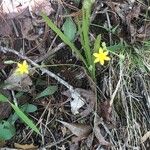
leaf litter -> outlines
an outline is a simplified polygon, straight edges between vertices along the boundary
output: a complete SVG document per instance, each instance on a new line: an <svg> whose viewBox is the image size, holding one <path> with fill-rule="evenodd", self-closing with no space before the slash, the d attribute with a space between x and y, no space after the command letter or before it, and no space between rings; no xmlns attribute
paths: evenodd
<svg viewBox="0 0 150 150"><path fill-rule="evenodd" d="M42 104L43 98L47 101L50 101L51 105L49 108L49 115L46 115L48 109L44 110L45 114L43 112L41 127L43 128L42 124L45 124L46 119L46 127L44 128L52 129L52 139L49 133L44 135L44 139L41 143L45 142L44 144L55 142L58 143L59 147L63 149L68 148L68 144L71 147L73 140L65 140L68 129L77 137L83 136L85 139L79 138L75 149L92 149L90 148L96 149L97 143L98 141L98 149L104 146L108 147L113 146L109 136L103 128L101 128L101 125L107 123L113 124L112 116L115 116L118 122L116 123L122 123L121 126L126 129L126 121L133 122L128 118L120 118L120 114L116 117L114 112L112 112L112 108L109 104L109 100L104 102L98 102L98 107L101 107L96 112L98 115L93 117L93 113L95 112L95 95L91 90L87 90L89 85L84 85L81 81L85 80L85 76L77 82L80 82L79 86L73 83L74 87L80 87L76 89L81 95L83 99L79 99L79 97L68 91L63 92L70 102L69 107L72 113L70 113L66 108L64 115L59 110L59 103L63 103L62 108L66 106L63 104L65 98L60 96L58 99L46 97L45 96L41 98ZM58 45L59 39L55 38L52 32L48 29L46 34L43 36L45 28L44 29L44 24L39 14L42 9L53 19L53 13L56 13L56 18L59 18L59 27L64 20L60 17L64 13L63 8L68 9L74 1L70 1L70 3L62 1L57 3L53 1L49 2L50 1L37 0L31 1L25 0L19 3L18 1L12 0L15 7L13 10L11 5L4 7L4 3L0 7L0 35L3 38L9 37L13 41L11 46L17 45L15 40L23 37L24 43L23 47L25 55L38 59L39 54L36 52L37 41L39 41L39 45L43 45L39 49L43 46L45 51L45 53ZM104 9L100 13L102 15L100 24L104 21L104 26L107 27L107 21L113 26L118 26L113 32L120 40L120 38L129 43L135 43L141 41L150 39L149 28L149 23L148 18L143 19L146 11L148 11L147 6L134 0L113 0L109 1L99 1L95 4L101 4L100 9ZM130 149L130 144L137 149L139 145L135 143L129 133L132 133L131 136L137 136L138 132L134 134L131 131L130 124L128 129L130 132L119 129L112 130L112 128L109 128L111 132L116 139L117 147L113 148L116 149L120 146ZM14 80L12 74L4 81L12 84L12 86L6 88L9 90L28 92L33 85L36 75L33 80L29 76L25 79L20 79ZM142 141L144 145L149 140L149 133L145 123L144 126L144 132L142 132L143 137L140 139L136 139ZM65 58L69 59L67 63L73 62L74 64L73 58L66 54L66 47L61 49ZM55 120L56 117L61 120L65 120L67 122L59 121L66 127L61 128L59 123L58 129ZM51 57L47 64L48 64L54 61L54 65L62 62ZM141 122L143 126L144 117L141 119L137 111L134 113ZM49 78L44 85L48 85L55 82ZM34 115L38 118L43 108L39 107L38 113ZM139 93L138 102L139 106L142 100ZM64 141L59 142L60 136L63 134ZM100 21L99 11L96 15L98 19L95 21ZM107 70L100 72L100 75L104 73L108 74ZM5 65L1 64L0 67L5 70ZM69 81L74 80L71 75L71 79L64 78ZM122 140L120 134L126 134ZM37 136L32 135L31 138L38 139ZM19 34L17 35L14 31L15 27ZM134 98L135 94L133 90L131 94ZM98 7L96 5L92 8L97 10ZM82 122L82 121L88 122L89 126ZM128 137L128 143L123 142ZM74 122L78 122L78 118L81 122L82 123L72 123ZM147 87L144 90L146 91L149 87L147 83ZM105 16L108 12L108 16L107 20ZM95 38L97 32L92 35ZM22 132L26 135L26 129ZM40 76L41 78L48 78L44 76ZM107 97L109 94L109 89L108 87ZM128 100L126 97L124 104ZM118 96L119 100L123 98ZM72 7L69 12L73 11ZM102 37L103 40L108 38ZM115 70L116 75L117 77L117 70ZM23 50L16 49L21 52ZM3 0L6 6L6 1ZM64 74L67 72L64 69ZM8 6L10 10L8 13ZM58 91L61 90L59 86ZM100 84L97 85L101 88ZM126 112L126 107L122 107L125 109ZM3 117L7 118L8 115ZM121 130L123 133L118 132ZM47 4L47 7L43 6ZM131 110L128 110L132 114ZM27 142L30 139L26 139ZM116 63L115 60L113 65ZM70 73L69 67L68 72ZM143 75L142 72L139 73ZM5 111L5 106L3 106ZM60 130L62 134L59 133ZM80 4L76 6L80 6ZM128 103L128 107L130 108Z"/></svg>
<svg viewBox="0 0 150 150"><path fill-rule="evenodd" d="M76 91L82 96L84 100L82 100L78 97L75 95L73 99L74 100L71 100L72 98L72 94L74 93L70 93L70 91L68 90L63 92L62 94L68 97L68 100L70 100L71 109L71 110L74 115L79 114L82 116L84 116L84 117L89 115L94 109L94 104L95 106L96 99L95 95L92 91L79 88L76 88ZM79 112L79 109L83 107L85 104L86 106L86 108L81 112Z"/></svg>
<svg viewBox="0 0 150 150"><path fill-rule="evenodd" d="M63 121L57 120L57 121L61 123L70 130L73 134L82 139L83 138L87 137L90 133L91 133L92 129L90 125L81 124L73 123L68 123Z"/></svg>

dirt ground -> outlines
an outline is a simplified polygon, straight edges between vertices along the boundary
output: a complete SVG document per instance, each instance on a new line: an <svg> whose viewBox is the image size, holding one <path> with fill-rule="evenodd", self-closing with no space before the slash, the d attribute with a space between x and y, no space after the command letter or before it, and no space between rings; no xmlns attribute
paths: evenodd
<svg viewBox="0 0 150 150"><path fill-rule="evenodd" d="M15 114L14 110L8 102L0 102L0 150L15 149L66 150L150 150L150 48L150 2L147 0L93 0L90 21L89 36L91 48L97 36L101 34L101 41L104 41L112 53L110 54L111 60L104 65L100 65L96 64L96 82L92 78L82 62L70 48L45 22L41 16L41 12L44 12L56 26L64 32L72 34L75 32L74 43L84 57L82 43L82 39L80 38L77 26L78 19L82 19L82 15L83 0L30 0L0 0L0 94L6 96L10 102L15 103L14 99L17 100L18 107L36 124L41 134L35 132L21 119ZM16 62L22 62L23 60L27 61L32 70L28 75L17 78L12 74L16 67ZM68 18L72 20L71 28L64 29L65 23ZM74 108L75 102L78 98L78 93L85 102L79 101L78 108ZM6 139L2 139L1 133L6 130ZM120 64L120 54L124 54L124 60ZM87 2L91 2L92 0L87 0Z"/></svg>

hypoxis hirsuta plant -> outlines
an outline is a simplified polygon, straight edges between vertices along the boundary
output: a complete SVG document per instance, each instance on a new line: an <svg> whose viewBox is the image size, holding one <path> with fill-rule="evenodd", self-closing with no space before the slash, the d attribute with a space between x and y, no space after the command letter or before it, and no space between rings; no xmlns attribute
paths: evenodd
<svg viewBox="0 0 150 150"><path fill-rule="evenodd" d="M91 44L89 32L90 25L91 9L94 2L94 0L86 0L83 2L82 13L82 19L77 19L78 28L79 36L80 34L80 39L82 47L84 53L83 55L82 50L80 50L75 46L74 42L69 40L69 39L54 23L43 13L42 12L42 16L45 21L48 25L62 40L65 44L67 44L76 55L76 57L80 59L84 64L91 77L95 80L95 66L96 60L94 64L94 58L93 53L98 51L99 48L101 48L97 46L101 44L96 42L99 41L100 43L100 40L96 40L101 37L99 36L96 38L94 46ZM106 55L106 53L108 53L106 48L104 49L102 48L100 49L104 51L99 51L98 55L95 54L95 56L98 56L99 58L99 62L101 59L101 62L105 60L107 59L108 60L106 57L100 58L100 57ZM98 59L98 58L96 59L97 61ZM103 64L105 63L100 63ZM102 60L103 58L104 60ZM104 55L103 54L104 52Z"/></svg>
<svg viewBox="0 0 150 150"><path fill-rule="evenodd" d="M95 78L95 65L94 65L92 53L91 48L89 37L90 20L91 14L91 8L94 1L90 0L86 0L83 2L82 13L82 21L79 21L78 19L78 28L80 35L81 41L82 47L83 45L84 53L86 58L86 62L88 67L87 69L88 69L92 77Z"/></svg>
<svg viewBox="0 0 150 150"><path fill-rule="evenodd" d="M30 118L28 118L28 117L21 108L19 108L17 101L13 96L13 102L10 101L6 96L1 93L0 94L0 102L7 103L11 104L10 105L21 120L26 124L34 131L39 134L40 134L39 130ZM13 135L14 137L15 131L15 127L11 132L11 127L14 127L14 122L12 122L8 119L10 121L6 121L0 120L0 139L6 140L10 139ZM13 61L10 62L13 63L17 63L17 67L14 72L15 73L13 73L16 78L20 76L25 76L23 75L29 74L29 70L30 68L27 62L26 61L25 59L22 63L18 63ZM6 127L8 129L5 131L7 135L6 136L2 129Z"/></svg>

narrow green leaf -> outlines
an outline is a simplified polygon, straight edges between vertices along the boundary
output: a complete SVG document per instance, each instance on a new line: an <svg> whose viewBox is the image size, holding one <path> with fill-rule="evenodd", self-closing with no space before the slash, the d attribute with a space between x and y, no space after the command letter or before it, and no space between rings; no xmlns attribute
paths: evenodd
<svg viewBox="0 0 150 150"><path fill-rule="evenodd" d="M29 127L34 131L39 134L40 134L39 130L38 129L31 119L30 119L25 115L26 114L22 112L20 108L15 105L11 103L12 108L14 109L17 114Z"/></svg>
<svg viewBox="0 0 150 150"><path fill-rule="evenodd" d="M80 52L75 46L68 38L67 36L63 34L61 30L48 18L43 12L41 15L49 27L60 37L62 41L70 47L72 51L76 53L76 55L80 60L81 58L81 60L85 65L87 68L88 66L84 58L81 54Z"/></svg>
<svg viewBox="0 0 150 150"><path fill-rule="evenodd" d="M34 99L36 99L47 96L54 94L56 92L58 88L57 86L50 86L52 85L49 86L43 91Z"/></svg>
<svg viewBox="0 0 150 150"><path fill-rule="evenodd" d="M98 35L95 40L94 45L94 52L98 52L99 48L100 48L101 36L102 35Z"/></svg>
<svg viewBox="0 0 150 150"><path fill-rule="evenodd" d="M70 18L66 18L66 20L63 25L62 27L62 31L63 30L65 35L67 36L70 41L74 40L74 39L76 35L77 29L75 24L71 18L69 17Z"/></svg>
<svg viewBox="0 0 150 150"><path fill-rule="evenodd" d="M27 103L25 104L20 107L21 111L28 113L31 113L36 111L37 110L37 106L36 106L32 104ZM16 121L16 119L17 121L19 116L16 114L16 111L14 114L10 115L7 121L8 121L12 124L14 124Z"/></svg>
<svg viewBox="0 0 150 150"><path fill-rule="evenodd" d="M3 102L8 102L8 98L4 96L4 95L0 93L0 101Z"/></svg>

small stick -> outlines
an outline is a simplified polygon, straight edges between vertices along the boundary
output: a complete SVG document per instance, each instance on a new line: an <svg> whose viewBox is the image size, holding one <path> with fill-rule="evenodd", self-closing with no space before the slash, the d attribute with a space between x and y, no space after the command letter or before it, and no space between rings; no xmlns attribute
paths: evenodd
<svg viewBox="0 0 150 150"><path fill-rule="evenodd" d="M117 84L116 88L111 97L110 104L110 106L112 106L113 102L118 90L119 90L122 79L123 73L123 65L121 60L120 65L120 73L119 80Z"/></svg>

